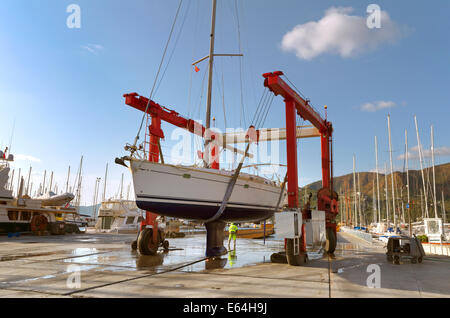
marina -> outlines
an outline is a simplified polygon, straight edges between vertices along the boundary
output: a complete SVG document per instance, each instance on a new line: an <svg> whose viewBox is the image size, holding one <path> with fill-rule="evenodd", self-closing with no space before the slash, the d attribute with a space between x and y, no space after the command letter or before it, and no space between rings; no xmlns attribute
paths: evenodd
<svg viewBox="0 0 450 318"><path fill-rule="evenodd" d="M205 235L198 235L177 239L170 239L171 250L167 253L161 252L154 256L143 256L128 247L134 236L125 234L101 234L89 233L59 237L26 237L12 238L0 237L0 297L7 297L150 297L203 298L207 293L209 297L266 298L314 297L325 298L392 297L396 298L437 297L449 297L450 281L438 279L450 274L449 258L433 255L426 256L421 266L406 261L399 266L386 263L383 245L367 243L354 236L339 232L337 248L333 258L311 253L311 261L303 267L294 267L270 262L270 255L282 247L283 241L267 240L265 246L262 240L238 239L235 256L225 256L218 260L209 260L204 257ZM366 282L370 274L366 268L371 264L378 264L381 268L382 275L380 288L368 288ZM79 270L80 287L67 284L75 270Z"/></svg>
<svg viewBox="0 0 450 318"><path fill-rule="evenodd" d="M30 13L39 10L34 2L21 20L14 17L25 7L24 0L8 1L0 15L0 39L6 44L0 60L0 132L0 298L180 298L185 308L174 302L172 311L215 314L224 308L195 302L200 299L361 298L450 298L450 225L447 211L450 197L450 152L446 88L449 72L440 65L448 61L450 46L438 40L446 35L446 20L434 18L436 8L423 5L406 9L399 2L380 5L350 1L346 7L310 2L290 2L289 7L269 1L239 0L111 1L67 5L62 29L55 26L57 5L49 5L41 12L43 19L30 28ZM253 309L263 315L275 312L263 302L253 304ZM439 24L440 28L417 22L418 18ZM230 310L245 310L236 303ZM98 14L103 4L108 10Z"/></svg>

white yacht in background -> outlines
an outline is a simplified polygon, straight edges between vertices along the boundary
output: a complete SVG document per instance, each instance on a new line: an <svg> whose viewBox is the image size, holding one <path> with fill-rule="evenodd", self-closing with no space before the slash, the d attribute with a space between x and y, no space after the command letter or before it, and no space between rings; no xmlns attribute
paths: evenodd
<svg viewBox="0 0 450 318"><path fill-rule="evenodd" d="M138 233L139 225L143 215L144 211L138 208L135 201L118 199L116 200L111 200L103 201L98 211L98 219L95 226L96 230L102 232L125 233Z"/></svg>

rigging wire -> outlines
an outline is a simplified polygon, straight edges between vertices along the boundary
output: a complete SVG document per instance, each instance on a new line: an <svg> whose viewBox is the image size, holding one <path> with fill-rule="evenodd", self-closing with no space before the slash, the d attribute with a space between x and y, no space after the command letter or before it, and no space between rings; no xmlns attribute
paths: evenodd
<svg viewBox="0 0 450 318"><path fill-rule="evenodd" d="M162 74L159 82L154 92L154 94L156 94L165 76L167 70L169 66L177 46L178 42L180 38L189 12L192 1L188 1L188 3L180 29L171 53L167 62L164 70Z"/></svg>
<svg viewBox="0 0 450 318"><path fill-rule="evenodd" d="M173 33L183 1L184 0L180 0L174 20L171 29L168 39L165 46L164 50L158 69L152 88L146 108L144 113L143 114L138 132L135 138L134 144L133 146L135 147L139 138L141 132L145 117L147 115L148 109L150 105L154 90L157 83L158 79L167 51L170 41L172 37Z"/></svg>
<svg viewBox="0 0 450 318"><path fill-rule="evenodd" d="M239 61L240 82L240 90L241 110L241 120L243 117L244 123L245 127L246 125L245 110L243 96L243 79L242 72L243 74L242 64L242 58L240 58ZM239 53L243 52L242 51L241 34L240 29L239 12L238 14L237 0L235 0L236 21L237 23L238 43ZM240 120L240 125L242 128L242 123Z"/></svg>

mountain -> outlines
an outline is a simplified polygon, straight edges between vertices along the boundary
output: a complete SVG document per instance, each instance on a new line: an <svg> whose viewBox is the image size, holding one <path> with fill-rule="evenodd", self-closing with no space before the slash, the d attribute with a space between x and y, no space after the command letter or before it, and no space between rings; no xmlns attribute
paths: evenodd
<svg viewBox="0 0 450 318"><path fill-rule="evenodd" d="M441 217L442 209L442 193L444 194L446 210L450 210L450 163L447 163L435 166L437 207L439 217ZM422 209L425 210L423 191L422 175L420 170L409 170L409 178L411 211L413 219L422 216ZM376 172L359 172L359 176L361 191L362 210L367 212L373 212L373 185L375 185L375 199L377 196ZM397 171L393 173L394 179L394 189L397 200L398 208L402 212L401 202L403 198L403 211L406 211L407 196L406 179L406 172L399 172ZM353 183L353 174L351 173L343 176L334 177L333 184L334 189L343 197L347 196L351 203L354 194ZM385 180L387 176L388 196L390 204L390 210L392 210L392 193L391 174L386 175L379 173L380 205L382 214L385 214L386 209L385 194ZM426 188L429 216L434 218L433 197L433 180L432 167L424 169L425 184ZM322 186L322 182L318 181L308 185L301 189L301 202L303 202L305 191L315 194ZM356 185L358 185L358 174L356 174ZM450 219L450 212L447 212L448 216L446 220Z"/></svg>

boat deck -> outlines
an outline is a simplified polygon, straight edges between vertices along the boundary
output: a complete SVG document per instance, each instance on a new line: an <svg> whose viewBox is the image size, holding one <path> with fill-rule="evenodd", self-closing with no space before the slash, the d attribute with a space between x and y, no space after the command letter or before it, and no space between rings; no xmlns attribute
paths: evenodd
<svg viewBox="0 0 450 318"><path fill-rule="evenodd" d="M26 236L9 238L5 236L0 236L0 297L179 297L183 298L226 297L264 298L321 297L450 297L450 280L441 278L450 276L450 257L441 256L427 256L422 264L411 264L407 261L400 265L387 264L382 244L372 245L347 233L339 233L337 250L333 259L317 254L310 254L310 260L305 267L294 267L283 264L270 263L270 254L282 250L283 242L270 238L263 245L263 240L247 239L238 239L235 257L226 254L222 259L206 260L204 256L206 238L204 234L183 238L170 239L171 250L166 254L162 253L156 256L141 256L129 247L136 235L88 233L84 234L40 237ZM371 264L377 264L381 270L381 288L369 288L366 283L370 273L366 271ZM79 285L75 284L77 280L73 277L79 277Z"/></svg>

